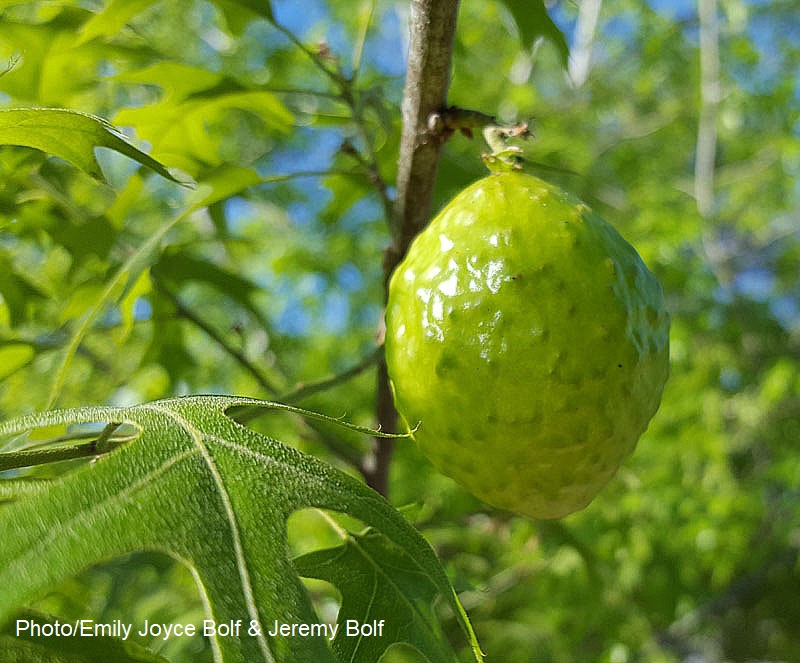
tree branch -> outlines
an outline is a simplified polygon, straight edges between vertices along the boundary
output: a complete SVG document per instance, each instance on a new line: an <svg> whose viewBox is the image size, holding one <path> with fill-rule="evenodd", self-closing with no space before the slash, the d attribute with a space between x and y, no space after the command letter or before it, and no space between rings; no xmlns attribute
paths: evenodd
<svg viewBox="0 0 800 663"><path fill-rule="evenodd" d="M373 0L366 19L361 26L353 57L353 71L351 76L346 76L339 65L326 46L314 50L304 45L296 35L273 19L269 20L275 28L282 33L299 49L324 73L339 90L338 94L326 94L343 102L348 108L357 133L364 145L367 155L362 155L349 140L343 143L342 151L355 157L378 192L387 217L390 222L393 213L392 204L387 192L387 185L381 174L374 143L369 134L364 116L364 105L356 85L356 81L359 75L365 39L376 8ZM332 67L328 65L333 61L337 63Z"/></svg>
<svg viewBox="0 0 800 663"><path fill-rule="evenodd" d="M235 347L220 333L211 325L180 300L178 296L157 279L153 278L153 284L170 302L174 307L178 315L190 322L200 329L221 347L225 352L239 363L242 368L246 370L267 393L274 394L281 392L278 386L252 362L246 357L245 353Z"/></svg>
<svg viewBox="0 0 800 663"><path fill-rule="evenodd" d="M347 381L359 375L376 364L384 354L382 346L372 351L358 363L340 373L311 382L300 383L291 391L281 395L278 400L283 403L292 404L298 403L315 394L324 391Z"/></svg>
<svg viewBox="0 0 800 663"><path fill-rule="evenodd" d="M400 148L395 216L393 220L394 252L401 257L411 240L426 224L430 216L433 192L443 143L426 139L429 115L445 108L450 78L452 47L457 18L458 0L412 0L411 5L409 54L402 110L403 125Z"/></svg>
<svg viewBox="0 0 800 663"><path fill-rule="evenodd" d="M390 222L393 243L387 251L384 262L384 290L385 294L391 274L404 255L412 239L427 223L431 213L433 193L443 142L427 137L429 115L446 108L458 4L458 0L411 0L409 53L402 109L403 124L398 167L397 194L394 212ZM374 439L374 454L361 468L367 483L378 492L388 495L389 466L393 449L393 440ZM385 361L381 360L378 370L376 416L381 430L391 432L396 431L397 421Z"/></svg>
<svg viewBox="0 0 800 663"><path fill-rule="evenodd" d="M279 395L275 400L282 403L291 404L296 404L313 395L341 384L359 375L378 363L383 358L383 348L381 345L356 364L338 374L315 381L297 385L293 390ZM354 468L360 470L365 466L365 460L361 457L361 453L339 438L324 431L314 421L300 417L303 429L328 448L332 453L346 462ZM254 419L271 411L264 408L252 406L244 406L240 408L235 408L228 413L234 420L245 425Z"/></svg>

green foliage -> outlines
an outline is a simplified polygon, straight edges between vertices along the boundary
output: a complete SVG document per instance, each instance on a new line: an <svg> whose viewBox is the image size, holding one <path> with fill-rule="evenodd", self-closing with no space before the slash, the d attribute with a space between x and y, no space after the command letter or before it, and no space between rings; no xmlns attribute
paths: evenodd
<svg viewBox="0 0 800 663"><path fill-rule="evenodd" d="M345 598L339 620L343 632L347 620L356 616L399 624L379 638L370 641L369 660L376 660L390 643L407 639L433 660L445 660L449 648L436 629L429 602L438 592L460 616L464 614L435 556L423 538L378 495L354 479L317 460L239 425L223 413L229 409L248 405L298 412L281 405L227 397L194 397L125 408L85 408L25 417L0 425L0 435L16 435L37 427L96 421L135 425L141 433L104 457L31 494L20 496L0 512L0 523L10 539L0 554L0 620L7 619L18 605L36 596L41 590L95 562L141 549L165 551L192 568L214 621L224 624L243 619L247 630L240 638L211 636L211 643L219 661L298 661L353 660L361 639L352 637L334 640L333 659L322 638L267 637L271 624L313 624L317 621L308 597L289 559L285 523L291 512L310 506L338 511L366 522L381 532L358 538L337 527L347 555L330 570L336 556L317 553L301 558L298 571L336 583ZM413 582L377 582L395 576L402 570ZM363 583L365 570L375 576L372 583ZM112 442L109 438L97 442L98 451ZM425 592L417 596L416 583L423 583ZM463 620L465 632L472 635L467 620ZM389 542L400 550L392 553Z"/></svg>
<svg viewBox="0 0 800 663"><path fill-rule="evenodd" d="M88 638L77 636L54 640L51 636L31 635L27 629L17 636L16 630L9 626L0 635L0 660L4 663L12 663L24 661L28 663L104 663L111 660L117 663L166 663L166 659L151 652L134 642L126 642L112 636L100 635L96 637ZM56 628L57 619L37 613L28 612L19 615L18 619Z"/></svg>
<svg viewBox="0 0 800 663"><path fill-rule="evenodd" d="M177 181L164 166L123 140L113 127L99 118L67 110L55 109L12 109L0 111L0 144L32 147L63 158L92 176L102 180L103 176L94 154L95 147L106 147L125 155L154 170L166 178Z"/></svg>
<svg viewBox="0 0 800 663"><path fill-rule="evenodd" d="M379 660L385 649L387 642L409 642L432 661L455 660L440 632L433 608L437 597L441 590L432 575L420 573L419 564L413 560L403 548L392 545L390 541L372 530L360 535L344 537L344 544L336 548L316 551L295 559L295 566L301 575L328 581L341 589L343 598L338 620L339 624L345 625L349 619L366 624L383 623L387 634L384 639L347 637L343 628L333 641L333 650L340 660Z"/></svg>
<svg viewBox="0 0 800 663"><path fill-rule="evenodd" d="M662 282L672 320L670 377L661 408L630 460L588 510L547 526L491 509L436 472L410 443L396 443L389 495L436 550L490 659L519 663L562 661L800 660L798 545L800 402L798 172L796 1L718 0L720 83L712 212L701 217L693 194L700 101L698 22L692 4L606 0L589 43L589 73L580 86L565 76L559 36L538 12L544 6L577 57L576 26L583 2L463 2L460 9L449 102L512 122L534 119L525 157L549 167L535 172L582 198L619 229ZM406 1L205 2L0 1L0 116L23 112L79 123L89 134L56 134L78 161L29 131L0 152L0 420L58 407L103 403L116 408L191 393L234 393L271 401L296 394L305 407L374 426L376 332L383 302L381 265L397 168ZM192 621L207 614L196 585L182 564L151 550L109 559L108 549L24 601L52 618ZM325 518L295 529L291 516L288 535L291 554L320 562L317 575L354 583L346 568L364 574L365 583L393 577L416 608L400 636L425 646L418 624L431 624L430 582L411 582L402 552L370 531L340 538ZM353 476L373 459L367 437L331 424L275 413L250 422L253 427ZM79 478L144 449L141 437L86 467L76 460L2 473L0 513L49 500L41 486L78 486ZM478 156L484 147L457 134L446 144L437 182L437 207L486 172ZM136 640L171 662L213 660L208 640ZM3 450L17 454L86 443L60 428L10 442ZM303 581L319 618L332 619L339 598L328 584ZM435 614L450 643L464 642L460 619L445 608ZM367 568L367 554L377 548L397 565ZM164 178L181 170L197 181L195 190ZM0 557L20 545L2 529ZM25 660L42 644L15 640ZM356 600L340 610L376 614ZM295 571L281 579L302 595ZM61 523L60 505L53 503L46 517ZM21 589L0 584L2 601ZM218 411L213 420L235 426Z"/></svg>
<svg viewBox="0 0 800 663"><path fill-rule="evenodd" d="M555 44L564 67L568 64L569 48L565 36L552 20L548 13L543 0L502 0L512 15L519 31L523 45L528 48L532 47L538 37L543 37Z"/></svg>

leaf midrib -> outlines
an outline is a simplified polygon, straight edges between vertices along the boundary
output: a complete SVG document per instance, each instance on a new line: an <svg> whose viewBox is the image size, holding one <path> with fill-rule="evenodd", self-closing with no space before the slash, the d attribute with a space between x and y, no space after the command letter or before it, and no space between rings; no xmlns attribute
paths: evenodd
<svg viewBox="0 0 800 663"><path fill-rule="evenodd" d="M356 538L352 536L327 514L322 512L325 517L340 537L345 545L351 544L374 569L373 592L367 607L367 613L373 604L378 577L382 577L385 581L408 607L411 614L416 615L417 619L428 632L431 638L435 641L437 636L430 627L424 615L420 614L415 604L410 601L388 574L384 573L381 566L374 559L358 542ZM353 663L357 651L363 636L359 636L359 642L356 646L350 661ZM429 578L419 566L418 574L425 578ZM401 567L400 571L407 571Z"/></svg>
<svg viewBox="0 0 800 663"><path fill-rule="evenodd" d="M260 616L256 605L238 523L230 496L226 488L222 477L210 451L204 442L204 434L182 416L173 411L151 403L148 407L161 413L173 419L185 430L189 433L195 445L201 454L217 486L219 495L224 507L233 543L237 569L239 571L243 594L251 620L255 620L259 627L257 639L265 661L269 663L274 661L263 633L264 629L261 623Z"/></svg>

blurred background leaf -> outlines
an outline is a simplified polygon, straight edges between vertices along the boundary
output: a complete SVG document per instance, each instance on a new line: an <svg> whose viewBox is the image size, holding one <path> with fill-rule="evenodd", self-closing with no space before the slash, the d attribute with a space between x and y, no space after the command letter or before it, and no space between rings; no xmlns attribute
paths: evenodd
<svg viewBox="0 0 800 663"><path fill-rule="evenodd" d="M702 98L700 20L695 2L609 0L513 3L462 0L449 101L512 122L532 119L534 137L524 145L530 159L555 169L537 172L583 198L633 243L664 285L672 317L672 374L660 411L622 472L587 510L549 527L492 510L434 471L410 444L398 444L392 467L391 499L396 505L414 504L413 519L444 560L490 659L512 662L800 660L800 570L800 218L800 137L797 65L800 55L796 1L717 0L718 76L711 207L700 212L695 194L695 169ZM407 1L283 0L259 4L186 0L144 4L114 29L86 38L85 26L118 3L86 2L0 3L0 61L11 67L0 79L0 101L5 107L59 106L111 119L143 150L199 179L199 192L187 191L102 148L96 155L111 188L34 149L0 147L0 341L10 352L0 387L0 417L43 408L59 358L76 324L65 312L104 284L144 242L204 194L215 201L168 229L153 256L152 284L105 304L77 350L57 404L127 404L178 394L219 392L271 397L356 366L373 352L381 316L385 197L393 196L407 32ZM60 615L126 614L174 619L201 606L191 583L165 561L137 556L96 568L61 586L37 608ZM252 424L355 474L367 440L272 415ZM371 368L304 399L303 405L364 424L373 424L375 374ZM437 182L437 206L484 173L481 142L456 136L447 143ZM550 25L533 17L541 4L570 47L568 66ZM168 659L194 662L204 652L173 641ZM331 547L318 527L308 527L304 539ZM258 95L259 105L237 104L243 93ZM341 85L355 76L348 99ZM443 615L451 637L456 622Z"/></svg>

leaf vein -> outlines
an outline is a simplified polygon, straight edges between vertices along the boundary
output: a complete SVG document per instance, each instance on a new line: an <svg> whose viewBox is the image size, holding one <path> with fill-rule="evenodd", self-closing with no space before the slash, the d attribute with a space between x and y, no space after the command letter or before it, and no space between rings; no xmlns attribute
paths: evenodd
<svg viewBox="0 0 800 663"><path fill-rule="evenodd" d="M41 550L56 540L72 528L74 524L89 516L104 507L123 502L159 476L181 461L197 453L197 449L191 449L170 458L166 462L144 475L124 489L109 496L105 499L94 503L92 508L83 509L67 520L59 522L57 526L50 528L45 535L38 539L23 553L10 562L4 573L12 577L15 573L13 567L20 567L24 569L29 558L37 556Z"/></svg>
<svg viewBox="0 0 800 663"><path fill-rule="evenodd" d="M155 410L173 419L190 434L197 450L199 450L217 486L220 498L224 506L226 516L230 527L237 567L239 571L243 594L246 602L250 619L255 621L260 627L257 638L265 660L269 662L274 661L263 633L264 631L256 604L238 523L231 499L219 470L210 451L204 441L204 434L178 413L152 403L142 407Z"/></svg>

